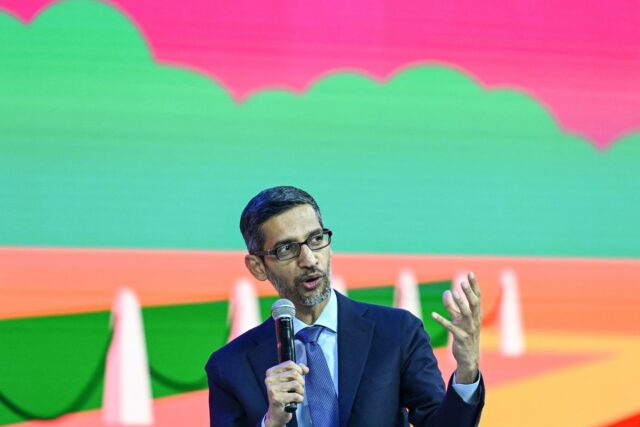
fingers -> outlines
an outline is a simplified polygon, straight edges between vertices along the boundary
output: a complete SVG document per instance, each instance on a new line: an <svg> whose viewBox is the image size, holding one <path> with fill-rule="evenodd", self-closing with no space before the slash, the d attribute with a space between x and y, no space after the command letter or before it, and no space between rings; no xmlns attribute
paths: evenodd
<svg viewBox="0 0 640 427"><path fill-rule="evenodd" d="M294 381L304 385L305 381L303 376L299 373L294 371L284 371L286 372L281 372L269 375L266 376L265 380L271 384L286 383Z"/></svg>
<svg viewBox="0 0 640 427"><path fill-rule="evenodd" d="M274 385L280 383L298 382L303 386L305 381L303 375L310 370L304 365L299 365L291 361L287 361L273 367L266 371L266 377L267 387L270 384Z"/></svg>
<svg viewBox="0 0 640 427"><path fill-rule="evenodd" d="M469 271L468 275L468 279L472 289L475 295L479 298L480 298L480 289L476 278L474 273Z"/></svg>
<svg viewBox="0 0 640 427"><path fill-rule="evenodd" d="M266 372L265 382L269 404L269 408L265 418L269 422L265 425L286 425L292 418L292 414L285 411L285 406L289 403L293 402L300 403L304 401L304 375L310 371L307 366L290 361L286 361L268 369Z"/></svg>
<svg viewBox="0 0 640 427"><path fill-rule="evenodd" d="M310 369L304 365L299 365L292 361L286 361L269 369L266 371L265 380L267 387L271 386L278 387L282 384L288 384L294 382L298 383L303 386L305 382L304 376Z"/></svg>
<svg viewBox="0 0 640 427"><path fill-rule="evenodd" d="M441 319L462 330L467 331L469 327L478 322L481 317L481 313L479 288L475 274L471 271L468 275L468 281L461 281L461 290L445 291L443 295L443 303L450 316L451 322L441 317ZM437 321L446 327L445 323L440 321L434 316Z"/></svg>
<svg viewBox="0 0 640 427"><path fill-rule="evenodd" d="M452 292L447 290L443 294L443 304L449 313L450 317L455 321L461 317L461 313L459 308L454 300L454 297L452 296Z"/></svg>
<svg viewBox="0 0 640 427"><path fill-rule="evenodd" d="M267 390L272 396L277 395L282 395L284 399L278 399L284 403L291 401L291 394L298 394L302 396L304 395L304 386L299 383L295 381L292 381L284 383L277 383L273 384L266 381L267 385Z"/></svg>
<svg viewBox="0 0 640 427"><path fill-rule="evenodd" d="M481 325L481 315L480 290L475 276L471 271L467 277L468 281L461 281L461 290L445 291L443 295L443 303L451 317L450 321L434 311L431 316L435 320L452 334L453 338L452 351L460 369L465 369L470 372L477 368L479 351L479 337Z"/></svg>
<svg viewBox="0 0 640 427"><path fill-rule="evenodd" d="M439 314L432 311L432 318L435 320L453 334L455 338L460 339L464 338L466 334L462 329L455 325L450 321L446 319Z"/></svg>
<svg viewBox="0 0 640 427"><path fill-rule="evenodd" d="M480 289L476 278L474 272L469 272L468 277L468 283L463 281L462 287L472 309L480 305Z"/></svg>
<svg viewBox="0 0 640 427"><path fill-rule="evenodd" d="M462 297L462 295L456 290L452 291L453 298L459 310L462 314L464 316L469 316L471 315L471 311L466 299ZM464 282L462 286L464 290Z"/></svg>
<svg viewBox="0 0 640 427"><path fill-rule="evenodd" d="M276 416L280 416L284 417L283 409L286 404L292 402L302 402L304 399L304 383L305 385L304 374L309 373L309 368L301 364L297 364L292 361L287 361L268 369L266 373L265 383L271 408L277 409Z"/></svg>
<svg viewBox="0 0 640 427"><path fill-rule="evenodd" d="M284 408L287 404L292 402L301 403L304 401L304 390L298 390L275 387L267 387L267 395L271 409L281 414L280 416L284 415Z"/></svg>
<svg viewBox="0 0 640 427"><path fill-rule="evenodd" d="M470 307L471 311L478 319L481 315L481 310L480 289L474 273L471 271L468 275L469 282L462 282L462 289L466 297Z"/></svg>
<svg viewBox="0 0 640 427"><path fill-rule="evenodd" d="M299 364L292 361L286 361L270 368L266 372L267 376L271 375L292 370L304 375L303 366L308 370L305 365Z"/></svg>

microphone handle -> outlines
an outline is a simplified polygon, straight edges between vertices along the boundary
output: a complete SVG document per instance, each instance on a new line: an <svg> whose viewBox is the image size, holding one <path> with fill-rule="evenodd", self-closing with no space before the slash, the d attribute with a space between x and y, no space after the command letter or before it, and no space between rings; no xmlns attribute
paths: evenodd
<svg viewBox="0 0 640 427"><path fill-rule="evenodd" d="M296 362L293 326L293 320L289 317L282 317L276 320L277 350L278 348L278 359L280 363L290 360ZM290 413L296 412L297 408L297 402L290 402L285 405L285 412Z"/></svg>

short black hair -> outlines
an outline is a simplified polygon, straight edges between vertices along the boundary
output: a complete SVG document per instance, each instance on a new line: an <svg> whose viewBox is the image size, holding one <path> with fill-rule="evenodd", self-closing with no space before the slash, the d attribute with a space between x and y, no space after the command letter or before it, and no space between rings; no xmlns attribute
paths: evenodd
<svg viewBox="0 0 640 427"><path fill-rule="evenodd" d="M261 230L261 225L272 217L284 212L296 206L308 204L315 210L318 220L322 226L322 217L319 207L313 197L303 190L292 186L278 186L263 190L251 199L241 214L240 223L240 229L249 253L252 253L263 250L264 240L264 236Z"/></svg>

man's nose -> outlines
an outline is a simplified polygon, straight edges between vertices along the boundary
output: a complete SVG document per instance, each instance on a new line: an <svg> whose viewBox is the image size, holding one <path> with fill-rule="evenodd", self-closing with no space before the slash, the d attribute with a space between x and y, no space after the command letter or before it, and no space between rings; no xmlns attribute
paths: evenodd
<svg viewBox="0 0 640 427"><path fill-rule="evenodd" d="M306 244L303 244L300 249L300 253L298 259L298 264L302 267L306 267L313 266L317 264L317 260L316 255Z"/></svg>

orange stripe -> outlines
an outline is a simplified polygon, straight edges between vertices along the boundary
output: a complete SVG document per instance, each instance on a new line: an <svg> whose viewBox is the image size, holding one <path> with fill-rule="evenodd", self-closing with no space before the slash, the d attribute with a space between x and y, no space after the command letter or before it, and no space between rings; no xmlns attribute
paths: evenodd
<svg viewBox="0 0 640 427"><path fill-rule="evenodd" d="M244 266L243 252L102 249L8 248L0 248L0 317L7 318L92 311L109 309L114 292L121 286L131 287L138 295L143 305L175 304L227 299L234 282L243 277L251 279ZM349 289L392 284L401 268L412 268L419 281L448 280L461 271L474 270L482 286L484 307L487 312L498 296L499 274L503 268L515 270L519 279L526 328L636 332L640 317L636 307L640 304L640 260L624 259L595 259L453 256L342 254L334 254L332 271L344 279ZM254 281L260 295L274 295L270 283Z"/></svg>

